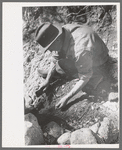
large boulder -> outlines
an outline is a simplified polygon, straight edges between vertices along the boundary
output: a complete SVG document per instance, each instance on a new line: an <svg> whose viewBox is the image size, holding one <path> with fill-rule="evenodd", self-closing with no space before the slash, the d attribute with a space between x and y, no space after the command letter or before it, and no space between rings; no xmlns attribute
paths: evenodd
<svg viewBox="0 0 122 150"><path fill-rule="evenodd" d="M61 145L70 145L70 142L71 132L67 132L63 134L57 139L58 144Z"/></svg>
<svg viewBox="0 0 122 150"><path fill-rule="evenodd" d="M64 129L57 124L56 122L52 121L50 122L43 127L43 130L45 142L47 145L53 144L53 145L57 143L57 138L61 136L64 132Z"/></svg>
<svg viewBox="0 0 122 150"><path fill-rule="evenodd" d="M24 135L25 141L25 145L40 145L44 144L43 133L40 126L39 126L38 122L36 118L33 114L29 113L25 115L25 131Z"/></svg>
<svg viewBox="0 0 122 150"><path fill-rule="evenodd" d="M71 145L80 144L97 144L97 141L93 134L93 132L88 128L82 128L80 129L75 131L71 133L71 140L70 138Z"/></svg>

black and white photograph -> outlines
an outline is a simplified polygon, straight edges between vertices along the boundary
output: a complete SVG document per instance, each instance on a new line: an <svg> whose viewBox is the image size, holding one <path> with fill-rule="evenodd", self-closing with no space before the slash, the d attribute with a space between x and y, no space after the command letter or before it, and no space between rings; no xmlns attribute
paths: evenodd
<svg viewBox="0 0 122 150"><path fill-rule="evenodd" d="M119 114L120 108L119 89L119 75L120 55L119 30L120 26L119 9L119 3L69 3L64 4L52 3L39 3L23 4L21 8L21 13L22 17L19 18L21 22L21 27L20 31L22 43L22 65L22 82L22 99L21 101L23 108L19 114L23 116L23 126L24 130L23 134L25 147L34 147L67 148L80 148L87 145L97 147L109 145L109 149L117 146L118 149L120 143L119 134Z"/></svg>

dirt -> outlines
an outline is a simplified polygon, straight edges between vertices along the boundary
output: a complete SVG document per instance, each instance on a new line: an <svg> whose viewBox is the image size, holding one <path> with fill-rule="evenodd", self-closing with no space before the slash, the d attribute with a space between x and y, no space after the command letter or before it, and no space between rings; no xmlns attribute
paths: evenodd
<svg viewBox="0 0 122 150"><path fill-rule="evenodd" d="M50 85L46 93L45 93L40 97L41 101L43 96L43 102L42 100L39 106L38 104L36 110L38 111L33 112L37 117L41 125L43 125L52 120L54 120L62 126L66 127L70 130L79 129L83 127L88 127L98 122L103 120L104 117L108 117L111 121L111 125L110 127L113 134L119 133L119 129L118 125L119 121L119 101L118 96L114 99L111 100L110 95L111 93L118 94L118 60L117 37L117 32L116 15L116 11L112 11L112 24L101 28L96 28L96 31L106 44L109 50L109 54L111 57L109 64L109 74L98 86L96 90L93 90L91 87L87 86L85 88L72 98L70 100L65 108L61 110L56 110L55 105L62 97L68 93L77 81L76 79L71 80L63 79L57 81ZM33 44L29 46L25 46L24 50L26 58L24 65L24 70L25 74L24 79L25 86L29 94L35 88L34 86L38 87L44 81L38 77L35 72L39 65L39 61L42 62L42 67L49 67L50 62L45 58L49 59L50 54L46 53L46 58L38 51L39 47L32 42ZM110 142L112 143L119 143L118 135L116 140ZM112 107L107 106L105 102L110 102L112 105ZM99 23L91 25L94 28L99 26ZM30 85L33 86L30 90ZM116 109L113 108L116 106Z"/></svg>

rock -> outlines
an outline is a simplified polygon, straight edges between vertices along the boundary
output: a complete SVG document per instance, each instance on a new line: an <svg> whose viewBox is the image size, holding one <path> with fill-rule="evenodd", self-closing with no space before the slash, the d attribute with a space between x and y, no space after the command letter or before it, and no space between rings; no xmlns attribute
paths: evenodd
<svg viewBox="0 0 122 150"><path fill-rule="evenodd" d="M100 126L100 122L97 123L89 127L89 129L90 129L95 133L97 133Z"/></svg>
<svg viewBox="0 0 122 150"><path fill-rule="evenodd" d="M47 135L50 135L57 139L58 138L64 133L63 128L61 128L58 124L53 121L49 123L44 127L44 133L47 133Z"/></svg>
<svg viewBox="0 0 122 150"><path fill-rule="evenodd" d="M98 133L102 139L103 137L105 141L108 139L109 133L109 129L110 121L106 116L101 123L101 125L99 129Z"/></svg>
<svg viewBox="0 0 122 150"><path fill-rule="evenodd" d="M57 139L58 144L61 145L70 145L70 142L71 132L67 132L63 134Z"/></svg>
<svg viewBox="0 0 122 150"><path fill-rule="evenodd" d="M109 137L106 142L108 144L110 144L118 142L119 145L119 131L117 132L113 134L114 133L109 134Z"/></svg>
<svg viewBox="0 0 122 150"><path fill-rule="evenodd" d="M112 102L108 101L104 103L103 106L106 107L111 110L115 112L118 110L118 106L119 107L117 102Z"/></svg>
<svg viewBox="0 0 122 150"><path fill-rule="evenodd" d="M119 93L111 92L108 97L108 100L111 101L118 101L118 94Z"/></svg>
<svg viewBox="0 0 122 150"><path fill-rule="evenodd" d="M26 99L26 101L24 97L24 114L30 113L34 108L34 107L30 105L31 100L30 99Z"/></svg>
<svg viewBox="0 0 122 150"><path fill-rule="evenodd" d="M89 127L89 130L90 128L93 132L93 136L94 135L97 141L97 143L102 144L104 144L104 139L98 135L99 127L100 129L101 123L99 122Z"/></svg>
<svg viewBox="0 0 122 150"><path fill-rule="evenodd" d="M36 118L33 114L29 113L30 114L26 114L25 117L25 131L24 135L25 141L25 145L40 145L44 144L43 133L40 126L39 126L38 122Z"/></svg>
<svg viewBox="0 0 122 150"><path fill-rule="evenodd" d="M98 144L105 144L104 139L100 137L97 133L92 132L93 135L96 139Z"/></svg>
<svg viewBox="0 0 122 150"><path fill-rule="evenodd" d="M91 130L88 128L82 128L80 129L75 131L71 133L71 140L70 138L71 145L76 144L97 144L97 140L96 139L93 135L92 130Z"/></svg>
<svg viewBox="0 0 122 150"><path fill-rule="evenodd" d="M30 105L33 103L33 100L31 96L29 95L27 90L25 86L24 87L24 105L25 113L27 110L27 113L31 111L28 111L33 109L33 106Z"/></svg>

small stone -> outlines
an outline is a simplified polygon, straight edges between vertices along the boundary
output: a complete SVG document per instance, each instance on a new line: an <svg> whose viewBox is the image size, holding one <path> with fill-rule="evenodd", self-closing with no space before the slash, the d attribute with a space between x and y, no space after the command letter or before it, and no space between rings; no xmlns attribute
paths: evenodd
<svg viewBox="0 0 122 150"><path fill-rule="evenodd" d="M47 137L47 133L44 133L44 136Z"/></svg>
<svg viewBox="0 0 122 150"><path fill-rule="evenodd" d="M95 107L91 106L91 109L94 110L94 108Z"/></svg>
<svg viewBox="0 0 122 150"><path fill-rule="evenodd" d="M63 145L70 145L70 142L71 132L67 132L63 134L57 139L58 144Z"/></svg>
<svg viewBox="0 0 122 150"><path fill-rule="evenodd" d="M30 114L26 114L25 117L25 131L24 135L25 141L25 145L40 145L44 144L43 133L40 126L39 125L37 119L33 114L29 113Z"/></svg>
<svg viewBox="0 0 122 150"><path fill-rule="evenodd" d="M98 118L94 118L95 122L98 122Z"/></svg>
<svg viewBox="0 0 122 150"><path fill-rule="evenodd" d="M70 138L71 145L78 144L97 144L97 140L96 139L93 135L91 130L88 128L82 128L80 129L75 131L71 133L71 140Z"/></svg>
<svg viewBox="0 0 122 150"><path fill-rule="evenodd" d="M63 128L61 128L58 124L53 121L49 123L44 127L44 132L45 132L49 135L54 136L52 137L57 138L63 134Z"/></svg>
<svg viewBox="0 0 122 150"><path fill-rule="evenodd" d="M64 85L62 85L62 90L64 87Z"/></svg>
<svg viewBox="0 0 122 150"><path fill-rule="evenodd" d="M109 129L110 121L106 116L101 123L101 125L98 131L98 133L102 139L103 137L105 141L108 139Z"/></svg>

